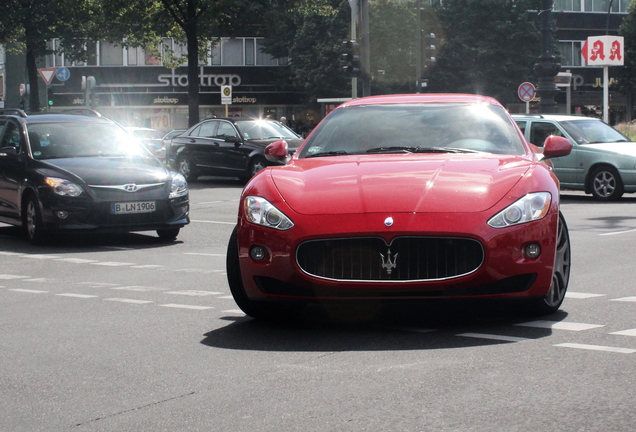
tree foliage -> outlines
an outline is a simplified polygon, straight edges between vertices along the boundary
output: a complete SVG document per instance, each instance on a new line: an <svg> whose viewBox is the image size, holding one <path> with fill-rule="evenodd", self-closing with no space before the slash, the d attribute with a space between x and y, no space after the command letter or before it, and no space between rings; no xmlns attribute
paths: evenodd
<svg viewBox="0 0 636 432"><path fill-rule="evenodd" d="M618 68L617 74L619 79L617 86L618 90L625 95L636 96L636 2L633 0L628 9L628 14L624 19L619 29L619 35L624 37L624 67Z"/></svg>
<svg viewBox="0 0 636 432"><path fill-rule="evenodd" d="M445 0L438 10L438 16L445 33L445 42L441 48L435 65L430 72L430 91L476 93L495 97L504 103L516 99L516 90L523 81L534 81L533 67L540 54L541 41L537 13L530 10L538 10L539 2L535 0Z"/></svg>
<svg viewBox="0 0 636 432"><path fill-rule="evenodd" d="M39 111L40 107L39 100L38 75L36 61L38 57L52 53L53 49L48 41L54 38L59 38L62 42L59 50L68 51L71 58L82 51L86 39L86 35L91 33L91 28L94 21L93 9L89 0L1 0L0 5L0 43L5 44L9 47L8 52L24 52L26 56L27 75L30 86L29 106L31 111Z"/></svg>

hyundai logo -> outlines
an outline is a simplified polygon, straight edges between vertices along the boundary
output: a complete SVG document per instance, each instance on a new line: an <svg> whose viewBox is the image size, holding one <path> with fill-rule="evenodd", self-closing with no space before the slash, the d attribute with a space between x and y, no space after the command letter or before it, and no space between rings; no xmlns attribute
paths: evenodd
<svg viewBox="0 0 636 432"><path fill-rule="evenodd" d="M133 192L137 191L138 188L136 184L128 184L124 185L124 190L128 192Z"/></svg>

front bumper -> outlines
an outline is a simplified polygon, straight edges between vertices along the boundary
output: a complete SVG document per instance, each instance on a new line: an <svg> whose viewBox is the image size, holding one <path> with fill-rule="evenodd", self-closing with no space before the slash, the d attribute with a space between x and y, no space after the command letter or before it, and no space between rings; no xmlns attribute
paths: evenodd
<svg viewBox="0 0 636 432"><path fill-rule="evenodd" d="M541 220L502 229L494 229L486 224L489 214L411 214L364 214L329 216L312 216L294 215L294 227L287 231L277 231L252 224L240 218L238 234L240 267L246 293L252 300L283 299L398 299L421 298L522 297L545 296L551 284L555 256L558 214L552 213ZM435 278L420 280L353 280L319 277L306 273L298 264L296 255L299 245L310 240L337 238L381 237L388 246L396 237L413 236L472 239L480 243L483 249L483 262L473 271L453 277ZM265 260L256 261L250 257L250 250L255 246L263 246L267 252ZM537 258L529 258L523 251L530 242L540 245L541 253ZM386 227L382 222L391 215L395 221L392 227Z"/></svg>

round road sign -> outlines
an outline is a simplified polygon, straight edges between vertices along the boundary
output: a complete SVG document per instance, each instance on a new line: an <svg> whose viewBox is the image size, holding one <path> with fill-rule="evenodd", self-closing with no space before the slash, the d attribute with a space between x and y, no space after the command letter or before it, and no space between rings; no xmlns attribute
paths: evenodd
<svg viewBox="0 0 636 432"><path fill-rule="evenodd" d="M518 91L518 95L522 101L527 102L531 101L535 97L536 93L536 89L534 85L532 83L528 82L524 82L519 86Z"/></svg>

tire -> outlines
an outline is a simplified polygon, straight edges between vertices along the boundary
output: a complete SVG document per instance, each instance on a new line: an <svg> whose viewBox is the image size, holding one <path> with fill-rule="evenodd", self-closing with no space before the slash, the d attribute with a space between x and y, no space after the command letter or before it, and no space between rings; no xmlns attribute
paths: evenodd
<svg viewBox="0 0 636 432"><path fill-rule="evenodd" d="M249 299L245 291L240 270L240 265L238 251L238 240L237 227L235 227L232 233L227 247L226 266L227 279L231 293L236 303L245 314L254 318L268 318L262 306Z"/></svg>
<svg viewBox="0 0 636 432"><path fill-rule="evenodd" d="M600 166L593 171L590 177L590 185L592 193L595 199L603 201L612 201L620 199L624 192L623 184L619 174L613 167L607 166Z"/></svg>
<svg viewBox="0 0 636 432"><path fill-rule="evenodd" d="M279 322L284 322L299 319L307 306L306 302L300 301L285 301L281 300L276 302L260 301L251 300L247 295L242 280L238 250L238 240L237 227L235 227L231 235L228 245L226 259L226 269L228 284L232 295L236 303L245 314L253 318Z"/></svg>
<svg viewBox="0 0 636 432"><path fill-rule="evenodd" d="M267 162L262 158L256 155L250 162L246 174L239 177L242 181L246 181L250 180L253 176L268 166Z"/></svg>
<svg viewBox="0 0 636 432"><path fill-rule="evenodd" d="M564 300L566 293L569 281L571 262L571 252L568 228L565 219L560 212L559 219L555 261L551 285L549 290L545 297L534 301L531 307L533 314L540 315L547 315L557 312Z"/></svg>
<svg viewBox="0 0 636 432"><path fill-rule="evenodd" d="M25 210L23 216L23 224L25 233L27 237L32 245L41 245L45 243L47 239L47 233L43 226L41 212L38 201L35 195L30 195L25 202Z"/></svg>
<svg viewBox="0 0 636 432"><path fill-rule="evenodd" d="M181 156L177 158L176 165L176 170L183 175L188 182L196 181L197 177L196 169L195 165L189 157L185 156Z"/></svg>
<svg viewBox="0 0 636 432"><path fill-rule="evenodd" d="M180 228L170 228L166 229L163 229L157 230L157 235L162 239L168 241L174 241L177 237L180 231Z"/></svg>

